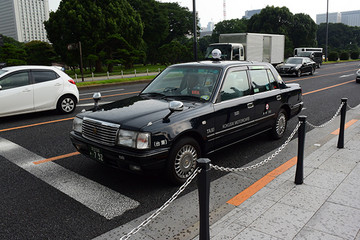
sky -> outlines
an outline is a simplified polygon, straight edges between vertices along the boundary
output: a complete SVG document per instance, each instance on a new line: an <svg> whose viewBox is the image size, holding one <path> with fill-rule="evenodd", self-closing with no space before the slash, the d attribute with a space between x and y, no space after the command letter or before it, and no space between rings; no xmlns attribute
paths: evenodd
<svg viewBox="0 0 360 240"><path fill-rule="evenodd" d="M327 2L329 2L329 13L336 12L342 12L347 11L360 10L360 0L304 0L300 1L292 0L226 0L226 18L224 18L223 4L224 0L195 0L195 6L199 16L201 27L206 27L209 21L216 23L224 20L228 20L236 18L241 18L245 15L245 11L265 8L266 6L285 7L289 8L290 12L294 14L299 13L303 13L308 14L316 23L316 14L322 14L327 12ZM178 2L181 7L187 7L191 12L193 9L193 0L156 0L162 2ZM51 11L56 11L61 0L49 0L49 7Z"/></svg>

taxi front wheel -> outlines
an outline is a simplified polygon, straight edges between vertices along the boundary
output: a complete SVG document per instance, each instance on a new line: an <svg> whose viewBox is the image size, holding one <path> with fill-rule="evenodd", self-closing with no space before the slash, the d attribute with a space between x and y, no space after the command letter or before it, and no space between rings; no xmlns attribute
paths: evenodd
<svg viewBox="0 0 360 240"><path fill-rule="evenodd" d="M181 185L192 175L196 168L197 163L197 159L200 158L201 154L200 146L196 140L190 137L185 137L176 142L170 151L167 167L167 171L166 171L168 179L173 183L177 185Z"/></svg>
<svg viewBox="0 0 360 240"><path fill-rule="evenodd" d="M279 113L278 113L274 124L271 131L271 134L274 139L278 139L282 138L285 132L287 124L287 115L285 110L284 109L280 109Z"/></svg>

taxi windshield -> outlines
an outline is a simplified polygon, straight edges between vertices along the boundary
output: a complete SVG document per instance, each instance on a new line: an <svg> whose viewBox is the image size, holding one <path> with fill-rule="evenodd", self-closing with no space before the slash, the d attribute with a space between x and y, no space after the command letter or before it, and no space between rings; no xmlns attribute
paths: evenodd
<svg viewBox="0 0 360 240"><path fill-rule="evenodd" d="M213 93L216 82L219 77L221 70L220 68L202 67L195 66L191 66L182 67L179 66L175 67L170 67L166 69L159 75L143 90L141 94L151 94L164 97L175 97L187 99L190 97L204 101L209 101Z"/></svg>

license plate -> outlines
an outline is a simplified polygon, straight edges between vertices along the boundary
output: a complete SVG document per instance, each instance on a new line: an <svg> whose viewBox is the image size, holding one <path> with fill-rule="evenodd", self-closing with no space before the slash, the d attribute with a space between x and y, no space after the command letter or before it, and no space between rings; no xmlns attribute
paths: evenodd
<svg viewBox="0 0 360 240"><path fill-rule="evenodd" d="M101 149L91 146L89 147L90 151L90 157L94 158L96 160L103 162L104 160L103 155Z"/></svg>

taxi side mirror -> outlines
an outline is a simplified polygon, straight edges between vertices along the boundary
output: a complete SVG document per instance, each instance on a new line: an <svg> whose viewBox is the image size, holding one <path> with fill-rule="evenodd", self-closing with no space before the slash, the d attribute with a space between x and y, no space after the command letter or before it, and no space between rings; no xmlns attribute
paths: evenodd
<svg viewBox="0 0 360 240"><path fill-rule="evenodd" d="M170 112L163 118L163 122L169 122L169 117L173 112L178 111L182 111L183 109L183 103L180 101L171 101L169 104L169 108Z"/></svg>

